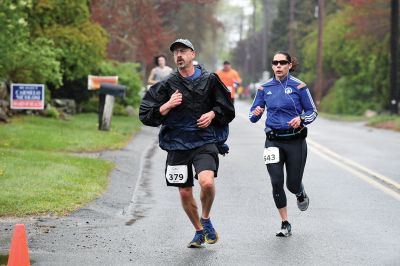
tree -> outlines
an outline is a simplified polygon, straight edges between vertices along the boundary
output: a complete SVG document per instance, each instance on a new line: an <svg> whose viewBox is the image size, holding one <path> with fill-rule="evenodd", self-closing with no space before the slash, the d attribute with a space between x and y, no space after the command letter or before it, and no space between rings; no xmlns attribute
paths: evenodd
<svg viewBox="0 0 400 266"><path fill-rule="evenodd" d="M219 26L218 21L214 18L213 13L212 6L205 4L213 4L217 0L192 0L188 1L178 0L121 0L117 1L99 0L92 0L91 4L92 18L106 28L110 36L110 42L108 48L108 57L115 60L124 61L139 61L149 68L151 67L153 56L160 53L160 51L168 51L169 45L176 37L183 37L190 38L195 44L196 50L201 51L202 44L209 30Z"/></svg>
<svg viewBox="0 0 400 266"><path fill-rule="evenodd" d="M388 93L388 63L389 58L388 49L389 41L387 28L385 36L377 38L381 33L373 34L355 34L359 30L354 15L361 9L351 4L344 4L340 10L327 16L324 28L323 42L324 44L324 56L323 65L325 81L325 88L330 88L321 92L327 96L322 99L321 106L323 111L338 113L361 114L367 109L383 109L387 101ZM317 30L315 29L304 38L304 43L308 44L302 48L302 53L307 60L304 61L303 71L300 78L304 80L311 81L316 79L315 72L317 44ZM385 0L379 0L382 4ZM366 6L362 7L367 10Z"/></svg>
<svg viewBox="0 0 400 266"><path fill-rule="evenodd" d="M108 39L107 34L103 28L99 25L90 21L90 14L87 0L34 0L32 8L28 19L31 30L34 36L47 38L53 40L56 46L63 51L63 55L60 60L63 72L63 79L70 81L76 80L85 77L98 67L105 57Z"/></svg>
<svg viewBox="0 0 400 266"><path fill-rule="evenodd" d="M0 43L0 79L4 79L8 82L33 83L41 83L50 84L57 87L62 84L60 64L58 60L62 54L62 51L56 48L54 44L50 39L43 37L38 37L31 34L28 22L28 12L32 8L28 1L20 1L2 0L0 6Z"/></svg>
<svg viewBox="0 0 400 266"><path fill-rule="evenodd" d="M27 23L29 26L31 34L34 38L43 38L51 40L55 47L61 51L58 58L62 73L62 78L63 86L57 90L57 86L49 86L53 96L74 99L79 103L88 99L88 95L86 83L87 75L96 71L105 58L108 39L106 31L99 25L90 21L90 14L87 0L32 0L32 4L27 13Z"/></svg>

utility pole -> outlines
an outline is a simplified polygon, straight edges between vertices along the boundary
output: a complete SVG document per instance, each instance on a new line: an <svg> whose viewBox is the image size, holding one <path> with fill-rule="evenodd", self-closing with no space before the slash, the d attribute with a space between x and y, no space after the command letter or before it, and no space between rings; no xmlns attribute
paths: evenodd
<svg viewBox="0 0 400 266"><path fill-rule="evenodd" d="M248 42L248 47L250 54L248 54L249 62L249 67L250 79L253 80L255 79L255 66L256 68L255 61L255 57L257 56L253 48L254 47L254 43L252 42ZM253 0L253 15L252 36L250 37L250 41L251 39L255 40L256 34L256 21L257 17L256 14L257 4L257 0Z"/></svg>
<svg viewBox="0 0 400 266"><path fill-rule="evenodd" d="M295 19L294 15L295 11L295 8L296 0L290 0L289 13L289 23L288 28L289 26L288 46L288 50L291 55L293 55L295 51L294 40Z"/></svg>
<svg viewBox="0 0 400 266"><path fill-rule="evenodd" d="M239 32L239 41L240 43L243 39L243 30L244 16L244 12L242 9L240 16Z"/></svg>
<svg viewBox="0 0 400 266"><path fill-rule="evenodd" d="M399 92L397 75L398 73L398 55L399 57L398 51L399 29L399 0L391 0L391 36L390 43L391 41L390 60L391 69L390 74L390 110L392 114L398 114L399 98Z"/></svg>
<svg viewBox="0 0 400 266"><path fill-rule="evenodd" d="M256 32L256 12L257 4L257 0L253 0L253 22L252 20L253 24L252 29L253 36L255 36Z"/></svg>
<svg viewBox="0 0 400 266"><path fill-rule="evenodd" d="M318 33L317 54L316 79L314 89L317 107L319 107L321 102L322 95L323 81L323 35L324 13L324 0L318 0Z"/></svg>
<svg viewBox="0 0 400 266"><path fill-rule="evenodd" d="M263 18L262 37L262 44L261 51L262 63L261 68L262 66L262 71L266 71L267 69L267 61L268 41L268 1L270 0L263 0Z"/></svg>

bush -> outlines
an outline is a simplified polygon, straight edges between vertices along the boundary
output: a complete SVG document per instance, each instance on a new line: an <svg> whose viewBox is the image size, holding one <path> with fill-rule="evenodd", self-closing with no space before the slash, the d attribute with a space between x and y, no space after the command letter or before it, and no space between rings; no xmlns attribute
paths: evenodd
<svg viewBox="0 0 400 266"><path fill-rule="evenodd" d="M371 96L372 88L365 87L368 85L363 85L355 84L345 77L341 77L340 79L335 82L333 87L331 88L329 92L322 100L321 106L323 111L328 113L341 114L362 115L367 109L378 110L381 106L379 102L370 100L374 98Z"/></svg>
<svg viewBox="0 0 400 266"><path fill-rule="evenodd" d="M87 113L98 113L98 111L99 99L97 95L92 97L87 100L89 101L83 103L82 108L82 112Z"/></svg>
<svg viewBox="0 0 400 266"><path fill-rule="evenodd" d="M127 86L127 91L124 99L117 97L117 102L124 105L128 105L137 106L140 100L139 92L141 91L142 83L138 71L139 65L134 63L122 63L114 61L105 61L101 66L98 72L99 75L110 76L119 76L119 84Z"/></svg>
<svg viewBox="0 0 400 266"><path fill-rule="evenodd" d="M98 95L97 95L90 98L89 101L85 102L82 107L82 112L89 113L98 113L99 100ZM113 115L120 116L128 116L128 113L125 106L124 105L117 102L115 102L113 108Z"/></svg>
<svg viewBox="0 0 400 266"><path fill-rule="evenodd" d="M44 112L44 115L47 117L59 119L60 118L60 114L58 110L54 107L50 106L48 106Z"/></svg>
<svg viewBox="0 0 400 266"><path fill-rule="evenodd" d="M127 113L126 107L116 102L115 103L113 109L113 115L120 116L128 116L128 111Z"/></svg>

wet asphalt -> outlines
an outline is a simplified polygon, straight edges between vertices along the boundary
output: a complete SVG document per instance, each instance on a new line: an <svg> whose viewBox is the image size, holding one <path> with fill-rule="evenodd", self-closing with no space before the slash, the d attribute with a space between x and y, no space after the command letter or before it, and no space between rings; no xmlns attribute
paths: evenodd
<svg viewBox="0 0 400 266"><path fill-rule="evenodd" d="M217 194L211 217L221 239L216 245L206 245L201 249L187 249L186 244L193 238L194 231L180 206L177 188L166 188L163 175L166 153L158 148L157 137L157 128L144 127L125 149L100 153L100 157L114 161L117 167L112 171L108 190L101 198L66 217L36 217L28 219L7 219L0 221L0 253L7 253L14 223L24 222L27 226L30 255L34 265L339 265L399 265L400 257L400 202L398 198L367 182L356 174L323 157L310 146L304 177L305 188L310 197L310 207L305 213L297 210L295 197L287 192L289 220L292 224L293 234L290 238L277 238L274 233L279 229L280 223L272 198L270 181L262 160L264 137L262 122L251 124L246 120L248 103L236 102L237 116L231 126L231 134L228 142L232 151L225 157L220 157L219 176L216 180ZM309 127L310 141L316 142L348 159L356 162L399 182L398 164L400 145L400 134L383 130L371 129L360 123L333 122L319 118ZM200 197L197 183L195 189L197 201Z"/></svg>

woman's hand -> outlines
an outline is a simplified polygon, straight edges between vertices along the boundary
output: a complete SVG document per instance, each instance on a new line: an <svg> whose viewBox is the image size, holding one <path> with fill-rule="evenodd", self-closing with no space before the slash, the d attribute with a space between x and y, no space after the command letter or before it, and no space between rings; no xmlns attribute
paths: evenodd
<svg viewBox="0 0 400 266"><path fill-rule="evenodd" d="M290 126L294 128L296 128L300 127L301 123L301 120L299 116L294 118L288 122L289 126Z"/></svg>
<svg viewBox="0 0 400 266"><path fill-rule="evenodd" d="M259 106L257 106L253 111L253 115L258 116L262 115L264 111L264 108L262 108Z"/></svg>

